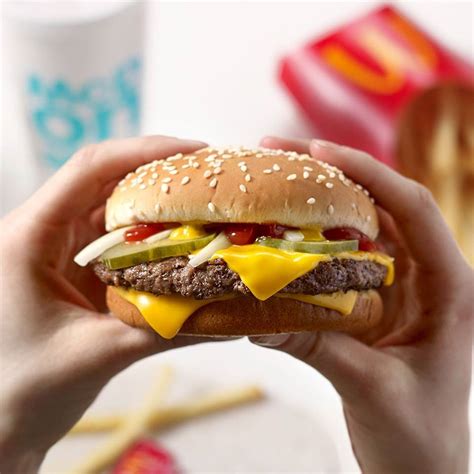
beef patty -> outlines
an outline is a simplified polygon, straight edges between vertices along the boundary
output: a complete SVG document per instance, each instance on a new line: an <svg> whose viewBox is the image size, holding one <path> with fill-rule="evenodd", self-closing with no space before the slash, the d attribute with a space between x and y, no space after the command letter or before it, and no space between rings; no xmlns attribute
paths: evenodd
<svg viewBox="0 0 474 474"><path fill-rule="evenodd" d="M240 295L247 295L251 294L249 289L241 280L238 274L229 269L223 259L215 259L195 268L189 265L187 257L174 257L159 261L144 263L118 270L110 270L102 263L98 261L93 262L94 270L100 279L108 285L134 289L160 295L178 294L195 299L205 299L214 298L229 294ZM334 260L319 263L314 269L293 281L279 292L286 293L311 295L353 290L361 291L380 287L383 283L387 270L383 265L370 261L362 261L346 259L332 259Z"/></svg>

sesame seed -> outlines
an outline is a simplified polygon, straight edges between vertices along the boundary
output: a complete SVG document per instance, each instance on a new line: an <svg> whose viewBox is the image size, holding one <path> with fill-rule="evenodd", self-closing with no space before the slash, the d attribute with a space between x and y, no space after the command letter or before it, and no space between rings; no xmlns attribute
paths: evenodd
<svg viewBox="0 0 474 474"><path fill-rule="evenodd" d="M140 184L139 189L146 189L147 185L146 187L146 184Z"/></svg>
<svg viewBox="0 0 474 474"><path fill-rule="evenodd" d="M335 178L336 176L336 174L334 172L330 172L329 175L330 178Z"/></svg>
<svg viewBox="0 0 474 474"><path fill-rule="evenodd" d="M331 203L327 208L327 210L328 214L332 215L334 212L334 207Z"/></svg>
<svg viewBox="0 0 474 474"><path fill-rule="evenodd" d="M143 183L143 178L140 177L136 179L136 182L139 183Z"/></svg>
<svg viewBox="0 0 474 474"><path fill-rule="evenodd" d="M222 158L229 159L227 158L231 158L231 155L229 154L222 154Z"/></svg>
<svg viewBox="0 0 474 474"><path fill-rule="evenodd" d="M206 161L210 161L214 160L217 156L216 154L211 154L207 157L209 158L206 158Z"/></svg>
<svg viewBox="0 0 474 474"><path fill-rule="evenodd" d="M308 179L309 177L309 173L308 171L304 171L303 173L303 177L304 179Z"/></svg>
<svg viewBox="0 0 474 474"><path fill-rule="evenodd" d="M149 179L148 182L149 185L152 186L156 184L156 180L154 179Z"/></svg>
<svg viewBox="0 0 474 474"><path fill-rule="evenodd" d="M212 174L211 170L207 170L203 173L205 174L203 175L206 179L210 177Z"/></svg>
<svg viewBox="0 0 474 474"><path fill-rule="evenodd" d="M193 162L192 167L196 169L200 168L200 164L197 162Z"/></svg>
<svg viewBox="0 0 474 474"><path fill-rule="evenodd" d="M367 196L369 196L369 192L365 189L363 189L363 193Z"/></svg>
<svg viewBox="0 0 474 474"><path fill-rule="evenodd" d="M262 153L258 153L254 156L257 158L262 158L263 156L263 154Z"/></svg>
<svg viewBox="0 0 474 474"><path fill-rule="evenodd" d="M313 168L306 166L304 166L304 170L309 171L313 171Z"/></svg>
<svg viewBox="0 0 474 474"><path fill-rule="evenodd" d="M238 163L238 165L239 167L247 165L246 164L246 162L244 161L242 161Z"/></svg>
<svg viewBox="0 0 474 474"><path fill-rule="evenodd" d="M120 188L121 187L124 186L126 181L124 180L126 179L122 179L118 184Z"/></svg>
<svg viewBox="0 0 474 474"><path fill-rule="evenodd" d="M263 173L267 174L271 174L273 172L272 169L265 169L264 168Z"/></svg>
<svg viewBox="0 0 474 474"><path fill-rule="evenodd" d="M161 187L161 191L165 193L168 193L169 189L169 185L167 184L162 184Z"/></svg>
<svg viewBox="0 0 474 474"><path fill-rule="evenodd" d="M159 177L158 173L154 172L156 173L154 173L151 175L152 179L157 179Z"/></svg>
<svg viewBox="0 0 474 474"><path fill-rule="evenodd" d="M164 184L165 183L169 183L173 180L171 179L173 178L167 177L162 180Z"/></svg>
<svg viewBox="0 0 474 474"><path fill-rule="evenodd" d="M243 193L247 193L247 189L245 185L244 184L240 184L239 187L239 188Z"/></svg>
<svg viewBox="0 0 474 474"><path fill-rule="evenodd" d="M143 172L142 172L138 175L141 179L142 178L148 173L145 171Z"/></svg>
<svg viewBox="0 0 474 474"><path fill-rule="evenodd" d="M216 167L214 170L214 174L216 174L216 175L221 173L222 170L221 167Z"/></svg>
<svg viewBox="0 0 474 474"><path fill-rule="evenodd" d="M367 222L370 222L371 221L371 217L369 214L366 218Z"/></svg>
<svg viewBox="0 0 474 474"><path fill-rule="evenodd" d="M358 190L362 190L363 188L360 184L356 184L355 186Z"/></svg>
<svg viewBox="0 0 474 474"><path fill-rule="evenodd" d="M274 171L280 171L281 169L279 165L277 164L273 164L272 168L273 168Z"/></svg>
<svg viewBox="0 0 474 474"><path fill-rule="evenodd" d="M247 173L247 169L248 169L246 165L242 165L241 167L240 165L240 170L245 173L246 171Z"/></svg>
<svg viewBox="0 0 474 474"><path fill-rule="evenodd" d="M245 181L250 182L251 180L251 176L248 174L246 174L245 177Z"/></svg>
<svg viewBox="0 0 474 474"><path fill-rule="evenodd" d="M326 176L322 174L319 174L317 177L318 180L324 181L326 178Z"/></svg>
<svg viewBox="0 0 474 474"><path fill-rule="evenodd" d="M211 212L215 212L215 206L212 202L208 202L208 208Z"/></svg>
<svg viewBox="0 0 474 474"><path fill-rule="evenodd" d="M324 185L329 189L330 189L334 187L334 184L330 182L328 182Z"/></svg>
<svg viewBox="0 0 474 474"><path fill-rule="evenodd" d="M189 184L190 178L187 176L186 176L182 178L181 183L183 185L187 184L188 182Z"/></svg>
<svg viewBox="0 0 474 474"><path fill-rule="evenodd" d="M211 188L215 188L218 182L217 178L214 178L210 181L209 185Z"/></svg>
<svg viewBox="0 0 474 474"><path fill-rule="evenodd" d="M172 175L175 175L179 172L176 170L172 170L168 172Z"/></svg>
<svg viewBox="0 0 474 474"><path fill-rule="evenodd" d="M370 201L373 205L375 203L375 199L372 197L370 197Z"/></svg>
<svg viewBox="0 0 474 474"><path fill-rule="evenodd" d="M317 200L313 197L310 197L306 202L311 205L313 205L316 201Z"/></svg>
<svg viewBox="0 0 474 474"><path fill-rule="evenodd" d="M155 212L159 212L160 206L159 202L158 204L157 202L154 207Z"/></svg>
<svg viewBox="0 0 474 474"><path fill-rule="evenodd" d="M191 167L191 164L187 163L189 164L182 165L182 169L187 169L187 168Z"/></svg>
<svg viewBox="0 0 474 474"><path fill-rule="evenodd" d="M297 177L297 175L295 174L292 174L288 175L286 179L289 181L295 180Z"/></svg>

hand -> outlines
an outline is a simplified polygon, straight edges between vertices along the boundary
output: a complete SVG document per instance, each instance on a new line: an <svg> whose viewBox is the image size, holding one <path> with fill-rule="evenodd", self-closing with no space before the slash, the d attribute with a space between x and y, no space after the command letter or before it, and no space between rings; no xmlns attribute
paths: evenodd
<svg viewBox="0 0 474 474"><path fill-rule="evenodd" d="M36 193L22 206L3 219L0 245L2 268L2 311L0 358L2 377L0 431L0 471L11 474L35 471L48 449L72 427L109 379L123 368L146 355L197 342L199 338L178 337L168 342L151 332L130 327L104 313L104 287L89 268L78 267L73 261L74 255L84 246L104 233L104 201L120 178L141 164L180 152L191 152L206 145L198 142L156 136L104 142L82 149Z"/></svg>
<svg viewBox="0 0 474 474"><path fill-rule="evenodd" d="M384 302L383 324L369 335L370 346L343 333L325 332L252 338L253 342L286 352L314 367L330 381L341 396L347 425L355 455L363 472L372 473L411 472L448 473L468 472L468 402L470 386L474 279L472 270L463 258L446 225L429 191L418 183L403 177L363 152L322 141L293 141L267 137L261 144L267 147L289 149L307 153L342 169L347 175L367 188L378 202L382 232L388 251L396 260L396 281L394 285L381 291Z"/></svg>

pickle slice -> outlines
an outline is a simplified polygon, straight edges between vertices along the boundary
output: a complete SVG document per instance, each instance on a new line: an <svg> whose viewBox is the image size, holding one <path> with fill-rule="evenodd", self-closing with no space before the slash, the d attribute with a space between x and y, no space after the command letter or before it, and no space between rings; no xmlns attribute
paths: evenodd
<svg viewBox="0 0 474 474"><path fill-rule="evenodd" d="M358 240L324 241L288 241L281 239L266 237L260 237L255 241L259 245L276 248L283 250L298 252L320 254L330 254L348 251L358 251Z"/></svg>
<svg viewBox="0 0 474 474"><path fill-rule="evenodd" d="M102 254L100 258L103 263L110 269L118 269L128 267L146 262L174 256L187 255L196 250L205 246L215 238L216 234L212 234L194 239L184 240L176 240L164 239L150 244L145 242L135 243L121 243L109 249Z"/></svg>

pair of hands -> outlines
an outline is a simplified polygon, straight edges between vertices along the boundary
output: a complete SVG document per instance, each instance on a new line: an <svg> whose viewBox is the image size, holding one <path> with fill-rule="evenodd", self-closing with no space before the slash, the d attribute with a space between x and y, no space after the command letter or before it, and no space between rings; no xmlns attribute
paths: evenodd
<svg viewBox="0 0 474 474"><path fill-rule="evenodd" d="M428 191L419 185L402 177L362 152L320 141L291 141L266 137L261 145L311 153L314 157L338 166L349 176L369 189L380 206L382 236L390 253L396 257L397 275L395 286L382 290L385 307L383 325L369 336L370 345L343 334L329 332L254 338L253 342L287 352L313 366L331 381L341 396L354 452L363 470L369 472L454 472L467 470L468 446L467 408L470 383L473 272L462 257ZM104 201L122 176L144 163L180 152L190 152L203 147L204 143L164 137L145 137L101 143L81 150L50 180L22 206L7 216L2 223L1 253L2 275L2 307L0 359L2 378L0 433L0 471L10 473L35 471L48 449L72 427L111 377L135 361L154 353L201 342L206 339L180 336L168 342L148 331L129 327L105 315L104 290L90 270L77 267L72 260L77 251L103 233Z"/></svg>

